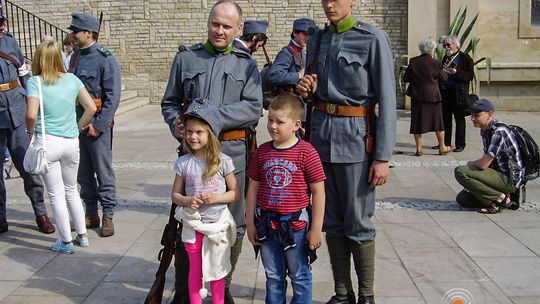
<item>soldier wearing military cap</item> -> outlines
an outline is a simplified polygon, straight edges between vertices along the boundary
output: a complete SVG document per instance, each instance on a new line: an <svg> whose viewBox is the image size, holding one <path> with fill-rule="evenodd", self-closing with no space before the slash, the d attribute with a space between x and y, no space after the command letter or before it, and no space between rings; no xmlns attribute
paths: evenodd
<svg viewBox="0 0 540 304"><path fill-rule="evenodd" d="M325 183L326 203L324 226L334 281L334 294L327 304L371 304L375 303L373 290L375 263L375 227L371 219L375 209L375 188L386 183L389 173L389 164L396 138L396 105L393 60L388 35L378 28L358 20L351 13L358 0L322 0L321 3L330 25L323 30L318 31L309 39L306 65L309 69L296 88L305 96L311 95L314 106L311 125L311 142L320 154L327 179ZM357 303L351 280L350 265L352 255L359 286L358 291L359 295ZM373 112L378 105L378 118Z"/></svg>
<svg viewBox="0 0 540 304"><path fill-rule="evenodd" d="M56 230L48 218L43 196L44 189L40 176L32 176L23 169L23 159L30 142L31 131L26 131L25 125L26 103L26 82L31 76L26 66L25 59L19 46L15 39L10 33L6 32L7 19L0 5L0 151L4 152L7 148L11 155L12 161L24 182L24 190L31 202L39 229L43 233L52 233ZM1 170L0 177L0 233L8 232L8 223L6 217L6 206L7 202L6 189L3 175L5 170Z"/></svg>
<svg viewBox="0 0 540 304"><path fill-rule="evenodd" d="M173 61L168 83L161 104L162 114L173 136L178 139L182 137L183 127L180 119L184 104L196 98L203 98L216 105L219 117L223 124L223 129L219 136L223 152L233 159L236 177L242 194L244 193L245 175L247 151L246 146L246 129L258 121L262 108L262 92L260 78L256 63L248 53L234 47L232 43L234 39L242 31L242 10L236 3L230 0L219 1L212 7L207 24L208 36L206 41L181 50L176 55ZM245 199L243 195L240 200L228 205L237 226L237 241L231 249L231 257L232 271L226 279L226 296L225 303L235 303L229 292L231 277L240 253L245 232ZM187 303L187 271L189 263L181 242L177 240L177 249L175 253L176 278L174 303Z"/></svg>
<svg viewBox="0 0 540 304"><path fill-rule="evenodd" d="M73 55L70 64L69 72L73 72L84 84L96 104L98 110L92 122L80 131L80 162L78 174L78 182L81 187L81 196L86 206L86 222L87 228L100 228L100 220L98 212L98 201L102 207L102 215L100 235L106 237L114 235L113 214L117 204L115 175L112 166L112 154L113 118L120 101L121 84L120 71L117 61L112 53L97 43L100 24L94 16L84 13L74 13L69 28L72 32L75 44L78 48ZM78 108L78 114L82 115L82 108Z"/></svg>
<svg viewBox="0 0 540 304"><path fill-rule="evenodd" d="M313 20L304 18L294 20L291 34L290 35L291 39L288 45L281 50L277 55L271 67L268 72L268 81L277 87L288 91L292 91L304 74L305 62L306 54L304 50L308 41L308 31L313 31L317 28Z"/></svg>
<svg viewBox="0 0 540 304"><path fill-rule="evenodd" d="M266 32L268 25L267 21L245 20L243 26L243 31L241 36L233 41L233 46L242 50L250 54L252 54L267 43L268 38Z"/></svg>

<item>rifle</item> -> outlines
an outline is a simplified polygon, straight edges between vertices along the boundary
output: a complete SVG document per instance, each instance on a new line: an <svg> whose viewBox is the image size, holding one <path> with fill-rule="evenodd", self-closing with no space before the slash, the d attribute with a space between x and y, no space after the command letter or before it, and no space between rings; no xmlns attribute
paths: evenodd
<svg viewBox="0 0 540 304"><path fill-rule="evenodd" d="M268 51L265 45L262 46L262 47L264 55L268 65L271 66L272 64L272 62L268 53Z"/></svg>
<svg viewBox="0 0 540 304"><path fill-rule="evenodd" d="M100 12L99 20L98 33L97 31L96 42L98 41L98 40L101 27L103 18L103 12Z"/></svg>
<svg viewBox="0 0 540 304"><path fill-rule="evenodd" d="M150 289L145 300L144 304L161 304L166 278L166 273L174 255L175 249L178 225L178 222L175 217L176 208L176 204L172 203L168 222L165 226L160 243L163 247L158 254L158 259L160 263L157 271L155 280ZM186 112L191 102L194 88L193 82L191 83L189 88L188 95L183 105L182 113L180 117ZM181 141L177 151L179 156L183 155L184 152Z"/></svg>
<svg viewBox="0 0 540 304"><path fill-rule="evenodd" d="M325 30L320 30L317 34L316 42L314 52L313 59L310 64L306 68L306 75L317 73L318 60L321 42L323 33L327 29L325 24ZM306 118L306 123L305 127L304 140L309 141L310 137L311 120L312 116L314 97L312 91L305 100L307 105Z"/></svg>

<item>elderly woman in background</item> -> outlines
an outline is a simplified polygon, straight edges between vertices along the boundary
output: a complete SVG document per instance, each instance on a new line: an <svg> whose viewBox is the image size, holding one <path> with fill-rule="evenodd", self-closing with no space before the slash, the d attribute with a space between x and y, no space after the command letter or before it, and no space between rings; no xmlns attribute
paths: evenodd
<svg viewBox="0 0 540 304"><path fill-rule="evenodd" d="M51 249L56 252L67 253L74 253L69 220L69 214L71 214L77 235L75 241L81 246L85 247L89 245L86 231L84 211L77 187L77 174L79 162L79 144L78 140L79 132L89 124L96 111L96 106L83 84L75 75L64 72L60 45L55 40L45 39L38 48L32 62L32 70L35 76L28 80L27 99L26 126L29 136L37 136L34 141L34 145L43 146L43 139L41 125L37 123L41 118L38 113L40 107L38 78L40 78L42 91L46 147L46 154L49 170L42 178L47 189L60 238L52 244ZM75 108L77 103L84 108L84 113L79 121L76 120Z"/></svg>
<svg viewBox="0 0 540 304"><path fill-rule="evenodd" d="M452 152L453 148L444 145L444 130L442 112L441 96L439 88L439 83L447 79L447 75L442 71L442 63L432 57L437 44L433 38L428 38L421 41L418 46L421 53L420 55L411 59L404 75L404 81L410 83L406 93L411 97L411 117L410 134L414 134L416 146L416 156L423 156L422 138L422 134L429 132L435 132L439 145L439 154L442 155Z"/></svg>

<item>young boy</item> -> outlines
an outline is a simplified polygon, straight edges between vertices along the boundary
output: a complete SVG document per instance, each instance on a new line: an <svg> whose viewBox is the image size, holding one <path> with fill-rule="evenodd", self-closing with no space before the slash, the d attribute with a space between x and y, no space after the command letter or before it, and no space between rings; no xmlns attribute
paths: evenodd
<svg viewBox="0 0 540 304"><path fill-rule="evenodd" d="M320 247L322 236L322 227L325 199L324 184L325 176L319 156L311 144L297 138L294 133L300 128L303 115L303 105L299 97L290 93L282 93L274 98L269 107L267 130L273 140L265 143L259 147L249 165L247 174L250 179L247 197L246 216L247 231L250 242L256 246L260 246L262 260L266 274L266 303L286 303L286 273L289 277L293 288L293 297L291 303L312 303L312 279L307 253Z"/></svg>

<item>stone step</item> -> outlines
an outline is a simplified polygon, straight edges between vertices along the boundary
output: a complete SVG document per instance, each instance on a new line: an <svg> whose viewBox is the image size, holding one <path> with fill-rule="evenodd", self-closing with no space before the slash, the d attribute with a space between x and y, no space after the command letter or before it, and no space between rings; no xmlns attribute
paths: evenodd
<svg viewBox="0 0 540 304"><path fill-rule="evenodd" d="M149 97L133 97L131 98L121 102L120 103L115 115L118 115L129 111L146 105L149 104Z"/></svg>
<svg viewBox="0 0 540 304"><path fill-rule="evenodd" d="M121 103L132 98L137 97L138 93L136 90L122 90L121 92L121 96L120 103Z"/></svg>

